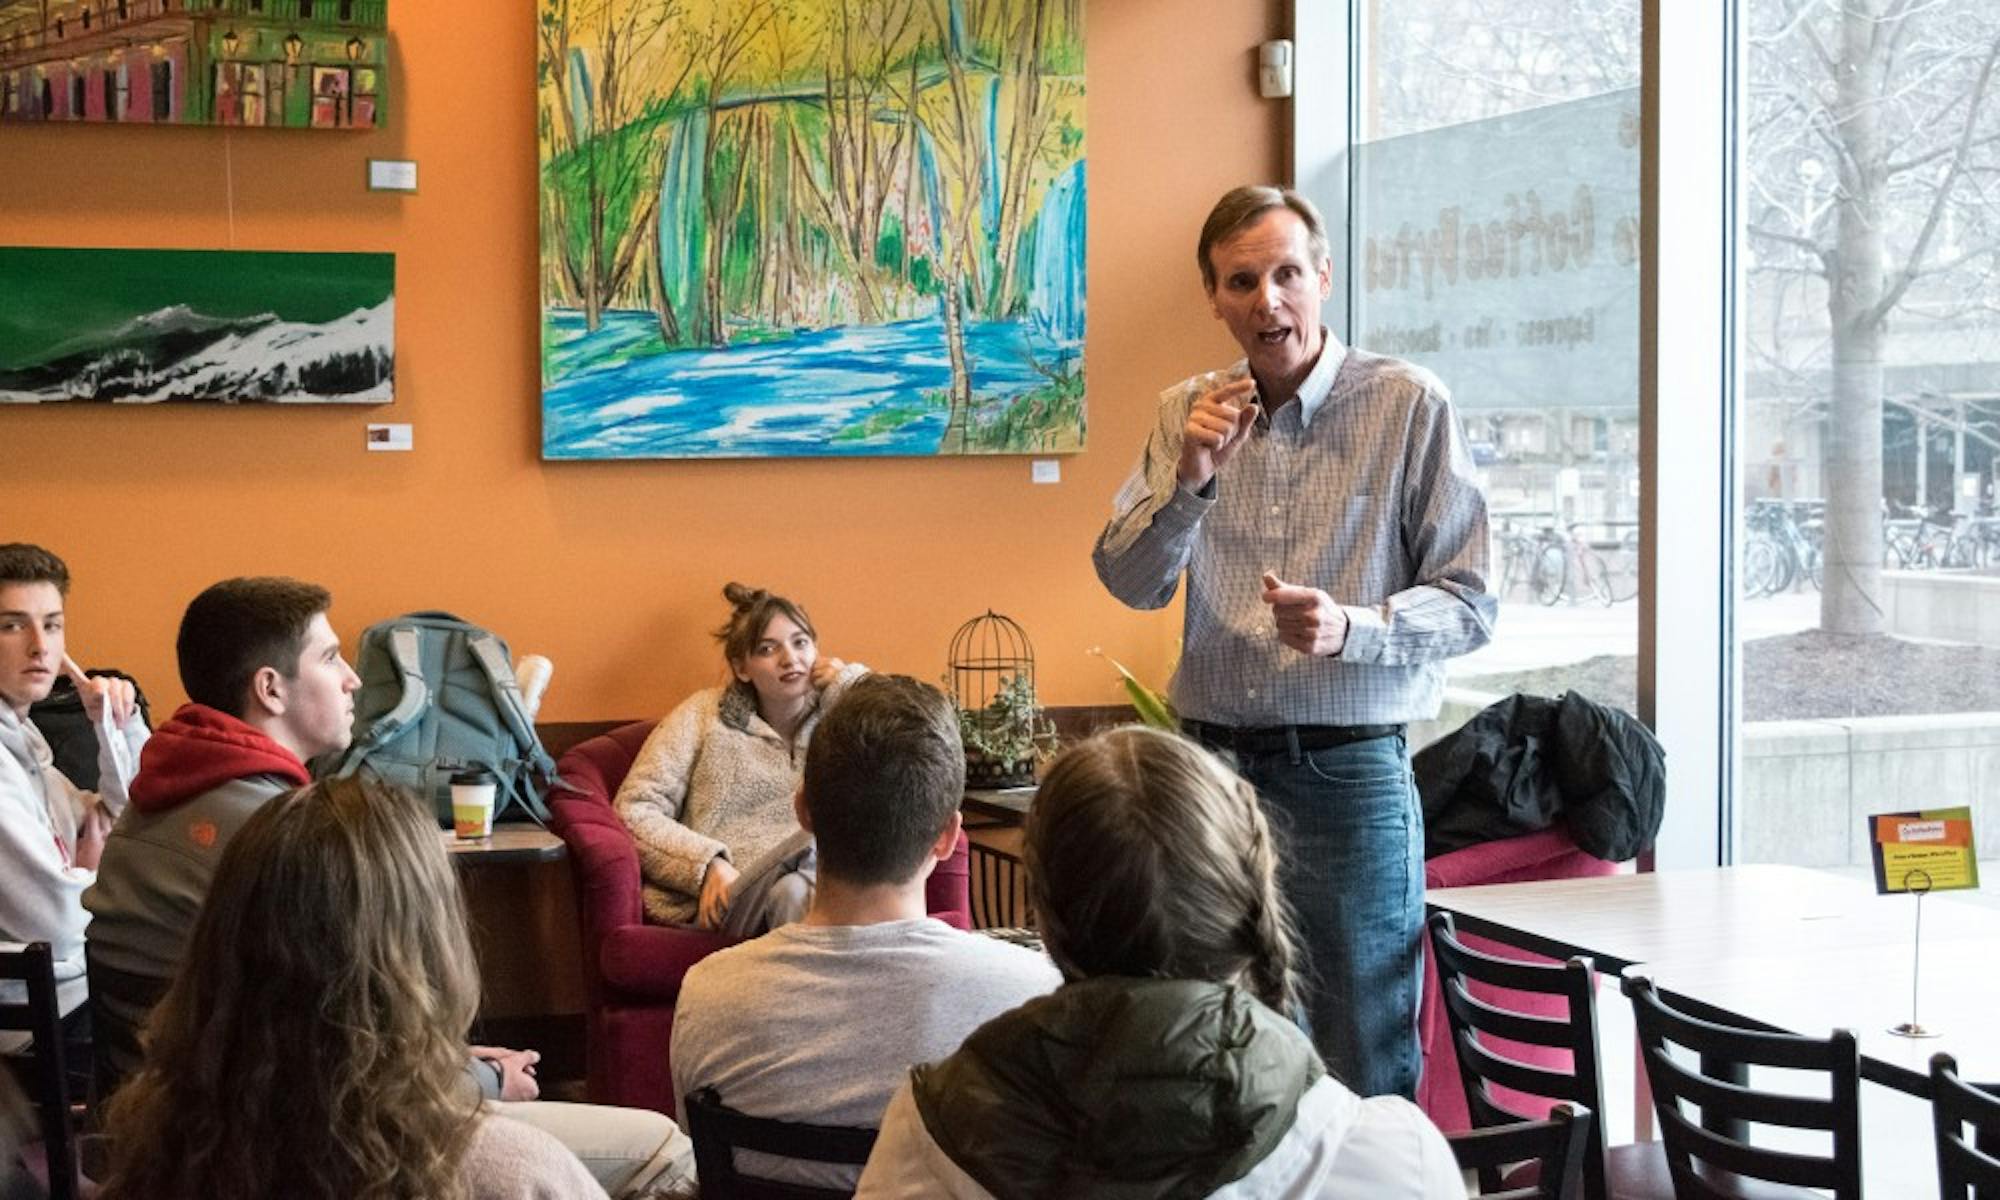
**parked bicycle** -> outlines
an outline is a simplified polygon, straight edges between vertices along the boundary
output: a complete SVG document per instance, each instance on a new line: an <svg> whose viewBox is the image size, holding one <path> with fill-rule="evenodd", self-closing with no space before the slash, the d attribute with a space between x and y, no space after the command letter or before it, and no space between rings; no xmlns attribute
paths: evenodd
<svg viewBox="0 0 2000 1200"><path fill-rule="evenodd" d="M2000 519L1990 516L1956 516L1940 511L1917 511L1915 516L1892 515L1885 505L1883 525L1884 567L1907 570L1939 568L1984 569L2000 561Z"/></svg>
<svg viewBox="0 0 2000 1200"><path fill-rule="evenodd" d="M1604 521L1572 523L1569 528L1573 546L1580 546L1604 567L1612 602L1621 602L1635 598L1638 589L1639 553L1639 530L1637 521ZM1594 571L1596 566L1586 565L1584 571Z"/></svg>
<svg viewBox="0 0 2000 1200"><path fill-rule="evenodd" d="M1579 533L1586 523L1572 523L1565 532L1553 524L1540 524L1530 532L1519 527L1512 518L1502 518L1496 534L1500 544L1502 566L1499 593L1502 599L1523 587L1531 600L1548 607L1567 597L1573 604L1589 598L1609 607L1615 600L1612 573L1593 543L1582 538ZM1629 540L1635 581L1626 598L1636 593L1636 530L1608 543L1624 550Z"/></svg>
<svg viewBox="0 0 2000 1200"><path fill-rule="evenodd" d="M1793 500L1762 498L1753 500L1745 516L1746 533L1743 584L1745 596L1765 597L1810 583L1816 591L1823 586L1823 558L1824 502L1819 500Z"/></svg>

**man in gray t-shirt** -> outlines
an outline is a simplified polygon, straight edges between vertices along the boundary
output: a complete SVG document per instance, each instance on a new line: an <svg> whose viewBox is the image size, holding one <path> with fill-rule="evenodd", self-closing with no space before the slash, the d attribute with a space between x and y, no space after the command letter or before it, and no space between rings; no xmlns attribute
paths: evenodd
<svg viewBox="0 0 2000 1200"><path fill-rule="evenodd" d="M911 1065L945 1058L983 1022L1061 984L1059 973L1043 955L949 927L924 915L924 884L932 869L953 852L960 835L965 760L951 703L937 690L907 677L875 675L856 681L825 716L809 748L796 807L801 824L817 838L820 882L806 918L710 956L687 972L676 1008L670 1056L676 1097L714 1086L723 1104L751 1115L803 1122L874 1128ZM741 1155L738 1165L747 1171L793 1182L853 1188L860 1170Z"/></svg>

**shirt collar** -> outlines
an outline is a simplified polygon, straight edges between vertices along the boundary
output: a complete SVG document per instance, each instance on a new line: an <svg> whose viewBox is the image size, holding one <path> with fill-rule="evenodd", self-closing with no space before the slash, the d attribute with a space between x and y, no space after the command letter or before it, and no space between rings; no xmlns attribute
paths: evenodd
<svg viewBox="0 0 2000 1200"><path fill-rule="evenodd" d="M1308 427L1331 393L1334 383L1347 354L1346 347L1329 331L1322 327L1323 344L1321 353L1314 367L1300 387L1296 397L1300 405L1301 428Z"/></svg>

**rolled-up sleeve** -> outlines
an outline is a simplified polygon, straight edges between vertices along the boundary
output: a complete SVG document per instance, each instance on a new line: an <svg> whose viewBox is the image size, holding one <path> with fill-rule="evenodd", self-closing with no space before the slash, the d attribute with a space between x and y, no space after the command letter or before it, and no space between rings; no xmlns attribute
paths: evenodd
<svg viewBox="0 0 2000 1200"><path fill-rule="evenodd" d="M1172 600L1194 548L1202 520L1214 505L1214 480L1199 494L1181 487L1178 476L1181 441L1191 401L1191 386L1179 383L1160 396L1156 425L1148 438L1139 461L1116 495L1113 515L1098 538L1092 560L1101 581L1116 598L1134 609L1158 609Z"/></svg>

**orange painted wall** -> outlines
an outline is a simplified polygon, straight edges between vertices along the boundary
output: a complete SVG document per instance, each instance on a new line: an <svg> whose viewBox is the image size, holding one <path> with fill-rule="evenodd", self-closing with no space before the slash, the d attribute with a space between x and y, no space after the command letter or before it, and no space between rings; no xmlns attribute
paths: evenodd
<svg viewBox="0 0 2000 1200"><path fill-rule="evenodd" d="M1231 184L1276 178L1283 164L1284 105L1255 96L1254 46L1283 29L1280 1L1096 0L1088 4L1089 449L1064 460L1060 486L1031 486L1027 459L572 463L539 461L532 3L395 0L392 118L384 130L363 134L0 125L0 244L392 251L398 256L398 399L391 408L0 408L0 539L44 542L72 565L71 641L83 660L131 668L163 706L181 700L171 647L181 608L205 584L235 573L290 573L333 589L335 625L350 639L367 623L414 607L450 608L557 662L547 720L651 715L722 673L706 631L723 617L719 586L732 577L789 592L810 606L830 652L935 680L956 626L990 607L1018 618L1034 640L1043 701L1078 705L1118 699L1110 668L1084 652L1095 645L1162 679L1179 633L1179 614L1127 612L1097 585L1087 553L1142 439L1158 388L1234 353L1203 303L1190 246L1208 203ZM412 198L366 192L365 159L415 158L422 191ZM383 419L414 424L414 454L367 454L363 426Z"/></svg>

